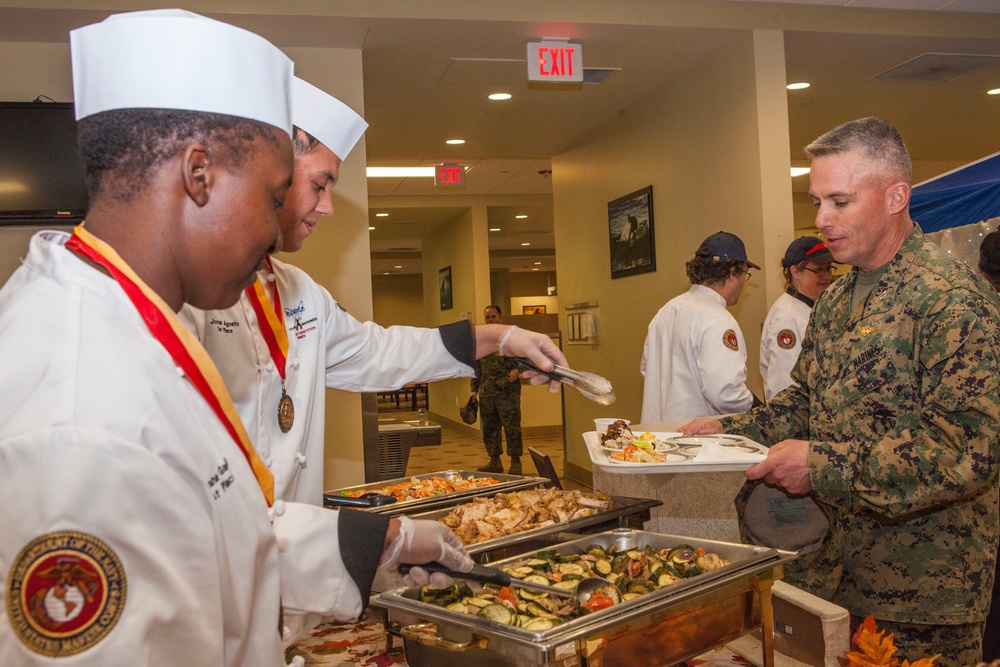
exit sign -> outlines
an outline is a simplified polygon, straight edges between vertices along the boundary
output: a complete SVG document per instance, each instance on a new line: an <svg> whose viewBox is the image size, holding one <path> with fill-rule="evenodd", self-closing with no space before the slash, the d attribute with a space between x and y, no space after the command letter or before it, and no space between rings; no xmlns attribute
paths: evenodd
<svg viewBox="0 0 1000 667"><path fill-rule="evenodd" d="M462 186L466 185L465 176L465 165L459 164L441 164L435 166L435 186Z"/></svg>
<svg viewBox="0 0 1000 667"><path fill-rule="evenodd" d="M540 42L527 43L527 62L528 82L583 82L582 45L561 41L548 40Z"/></svg>

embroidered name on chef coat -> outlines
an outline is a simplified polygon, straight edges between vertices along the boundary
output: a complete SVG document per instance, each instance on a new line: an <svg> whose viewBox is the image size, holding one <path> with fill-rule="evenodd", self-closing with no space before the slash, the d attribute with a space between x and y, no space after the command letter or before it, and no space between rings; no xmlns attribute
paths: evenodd
<svg viewBox="0 0 1000 667"><path fill-rule="evenodd" d="M6 585L6 603L9 621L18 639L34 653L52 657L66 657L80 653L98 644L118 622L126 601L127 584L124 569L116 553L103 541L91 535L73 531L59 531L37 537L24 547L13 562Z"/></svg>

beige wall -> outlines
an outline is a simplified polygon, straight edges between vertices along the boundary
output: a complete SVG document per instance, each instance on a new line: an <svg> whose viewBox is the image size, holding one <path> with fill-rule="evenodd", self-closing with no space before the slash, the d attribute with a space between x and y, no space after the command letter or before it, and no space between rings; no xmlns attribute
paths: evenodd
<svg viewBox="0 0 1000 667"><path fill-rule="evenodd" d="M383 326L403 325L412 326L425 326L425 314L422 275L417 274L385 275L372 276L373 304L373 320Z"/></svg>
<svg viewBox="0 0 1000 667"><path fill-rule="evenodd" d="M764 257L762 172L777 169L760 150L760 94L785 100L785 88L758 90L753 33L735 33L731 48L704 62L569 151L553 158L554 216L560 303L597 302L600 307L600 346L563 346L572 366L608 377L615 389L618 403L607 409L568 391L566 397L567 462L588 470L591 465L579 434L592 428L593 417L616 416L639 420L643 386L639 368L647 325L661 305L689 287L683 267L705 236L723 229L743 237L751 258ZM657 272L611 280L607 228L607 202L651 184L653 188ZM756 369L761 325L767 309L766 282L780 277L758 276L749 283L739 304L733 310L746 337L750 369ZM768 221L770 226L781 225L792 228L791 206L779 214L788 218ZM760 391L759 375L751 374L751 388ZM787 175L788 153L783 158Z"/></svg>

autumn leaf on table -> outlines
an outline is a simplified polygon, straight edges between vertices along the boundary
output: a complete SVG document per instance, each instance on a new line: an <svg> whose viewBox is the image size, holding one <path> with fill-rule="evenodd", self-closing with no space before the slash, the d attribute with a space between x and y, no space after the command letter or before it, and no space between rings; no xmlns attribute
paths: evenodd
<svg viewBox="0 0 1000 667"><path fill-rule="evenodd" d="M899 662L892 657L897 650L893 642L893 633L884 638L885 631L878 632L873 617L868 616L860 626L852 638L852 646L856 649L845 653L848 667L898 667Z"/></svg>

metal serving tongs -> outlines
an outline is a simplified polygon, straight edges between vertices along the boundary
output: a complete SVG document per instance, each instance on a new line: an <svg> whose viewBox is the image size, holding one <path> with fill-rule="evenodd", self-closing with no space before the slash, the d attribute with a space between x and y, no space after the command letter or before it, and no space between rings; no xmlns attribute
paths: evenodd
<svg viewBox="0 0 1000 667"><path fill-rule="evenodd" d="M555 365L551 371L542 371L526 358L514 357L518 364L524 368L540 375L575 388L588 398L602 405L612 405L616 399L611 383L607 379L591 373L583 372L560 366Z"/></svg>

